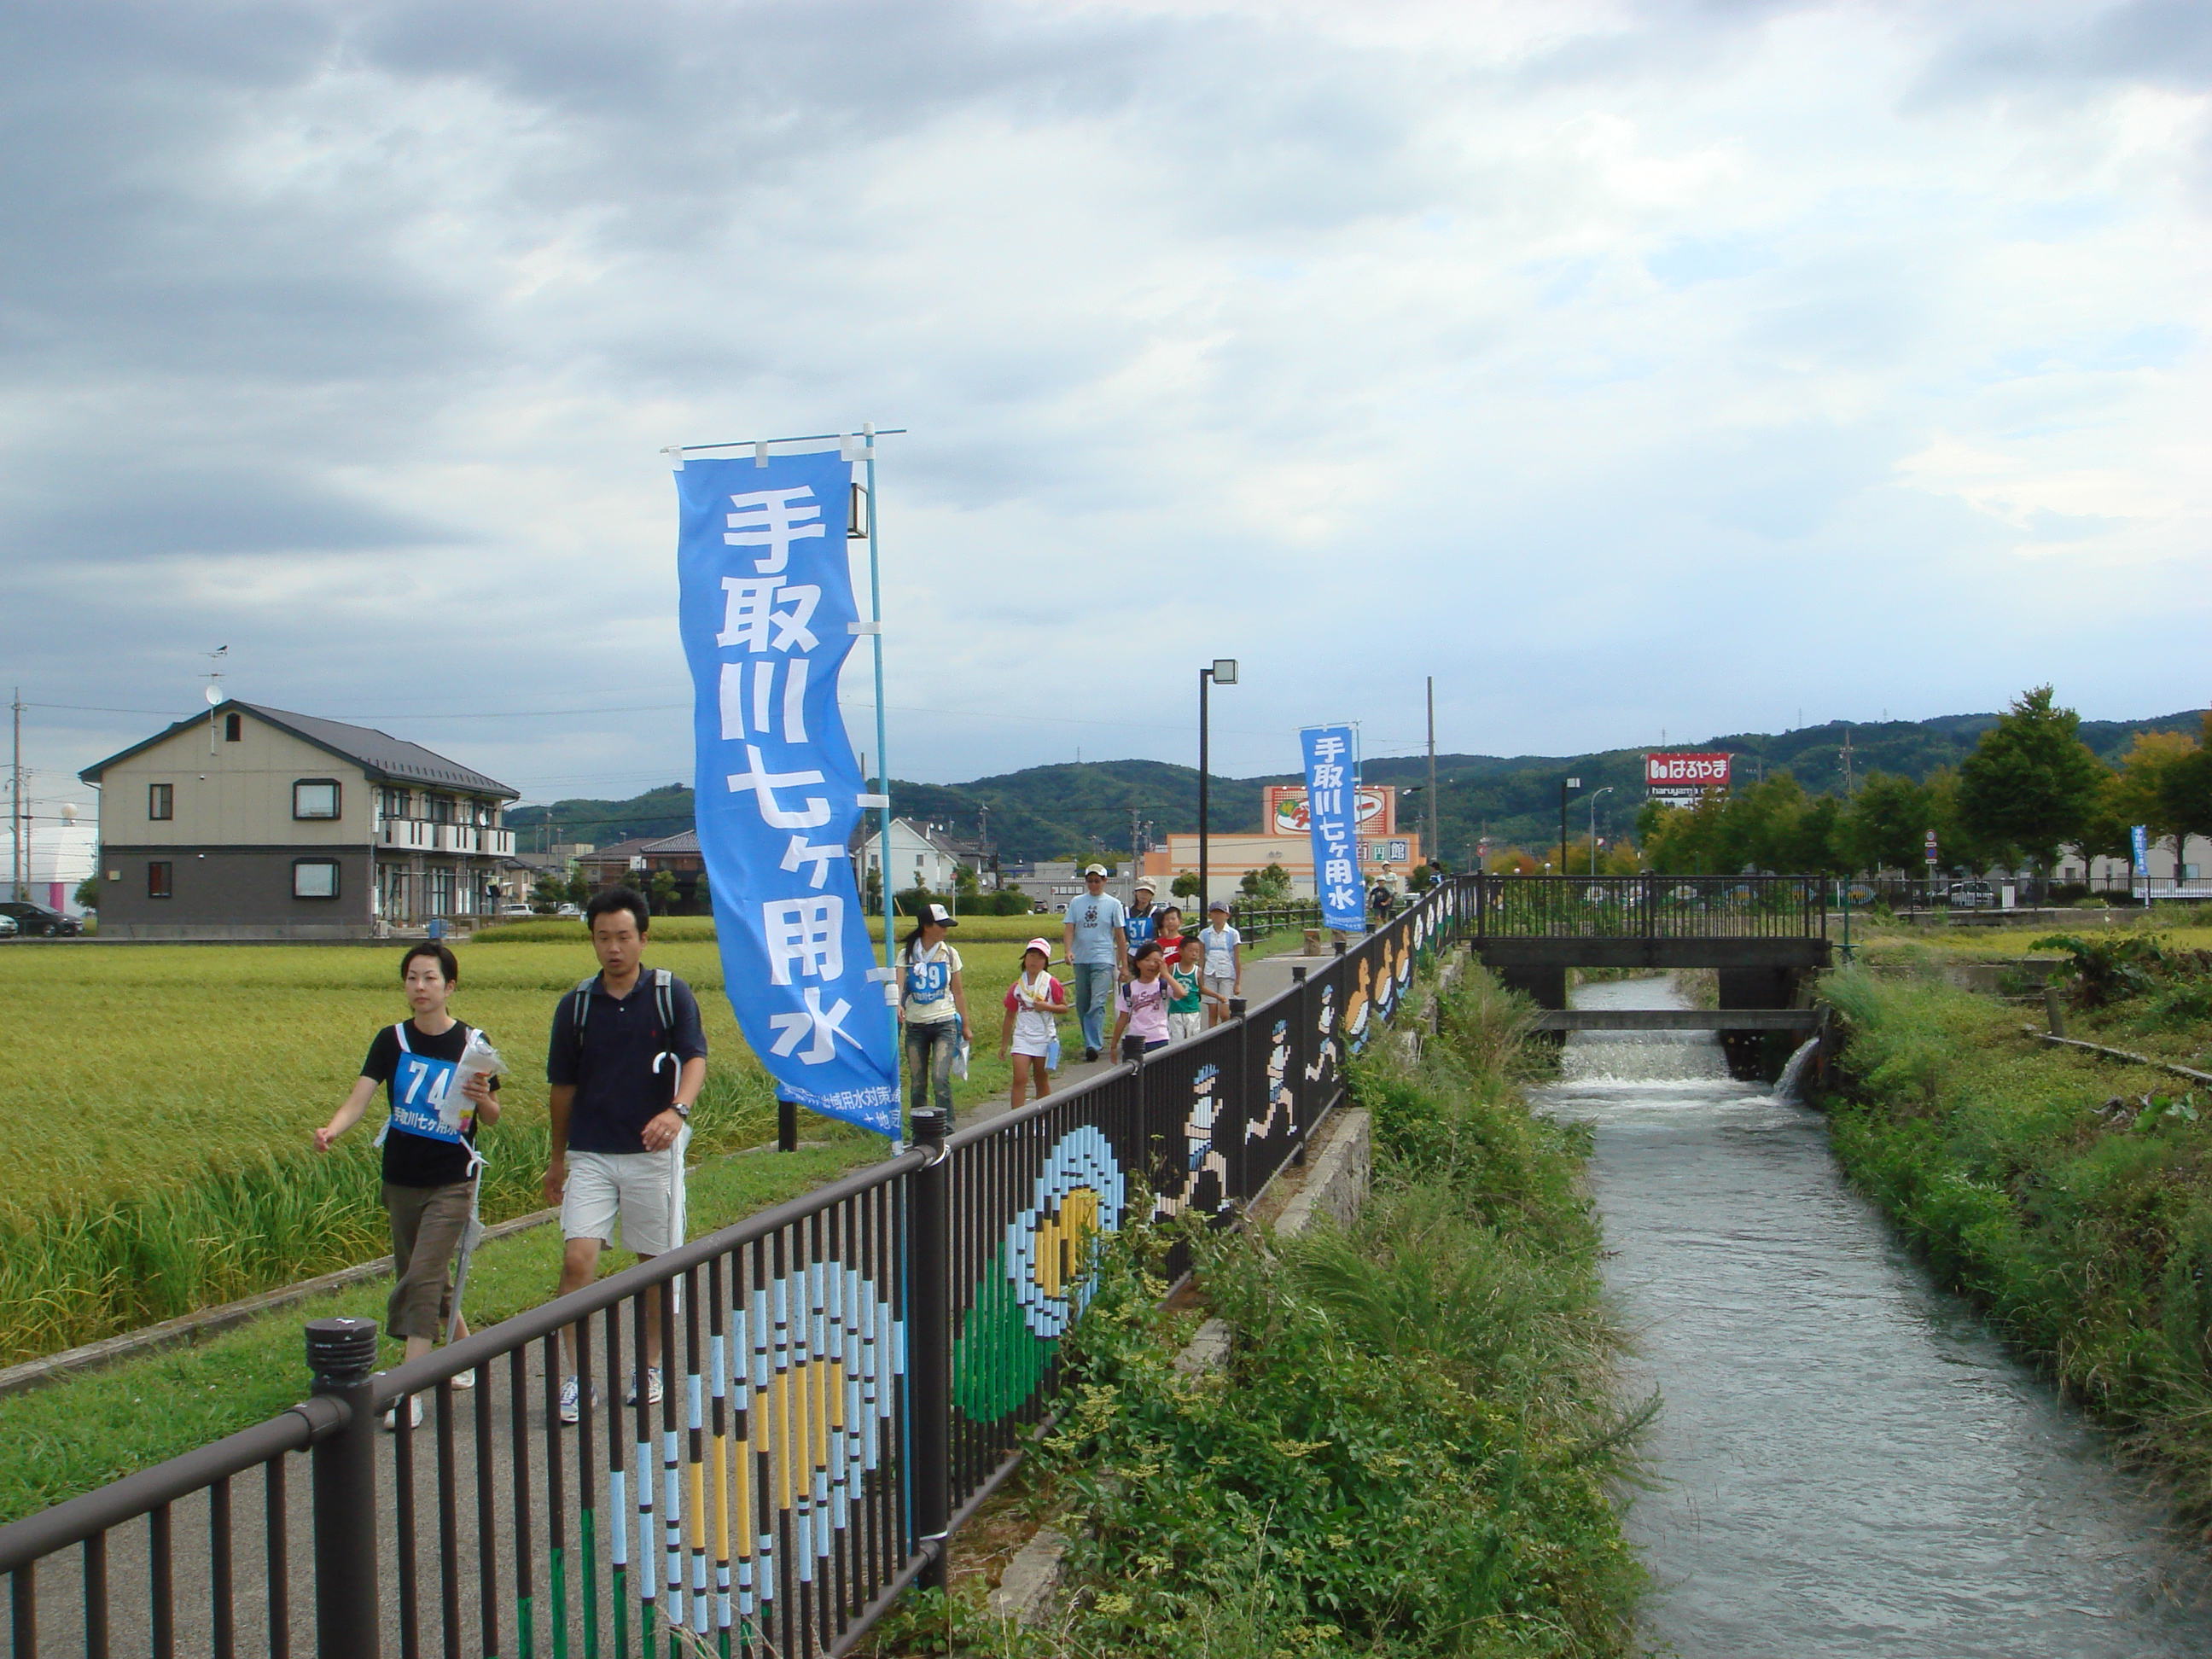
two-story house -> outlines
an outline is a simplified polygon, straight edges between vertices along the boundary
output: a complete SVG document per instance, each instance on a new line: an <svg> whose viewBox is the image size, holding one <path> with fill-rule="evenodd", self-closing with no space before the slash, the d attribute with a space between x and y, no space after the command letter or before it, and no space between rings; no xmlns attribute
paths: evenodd
<svg viewBox="0 0 2212 1659"><path fill-rule="evenodd" d="M100 933L109 939L270 939L372 938L435 920L490 914L499 896L500 867L514 845L501 818L517 791L437 754L379 731L231 700L177 724L79 774L100 789Z"/></svg>

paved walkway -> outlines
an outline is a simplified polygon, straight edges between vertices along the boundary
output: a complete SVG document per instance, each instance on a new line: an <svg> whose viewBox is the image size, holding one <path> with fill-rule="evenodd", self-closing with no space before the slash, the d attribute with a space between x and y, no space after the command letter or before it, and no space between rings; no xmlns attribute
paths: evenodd
<svg viewBox="0 0 2212 1659"><path fill-rule="evenodd" d="M1323 956L1282 955L1246 960L1243 977L1243 993L1248 1007L1255 1007L1281 993L1293 982L1292 967L1303 966L1313 972L1334 959L1334 952ZM1064 1036L1062 1067L1053 1077L1053 1091L1055 1094L1111 1068L1116 1062L1107 1056L1089 1063L1082 1060L1079 1045L1070 1058ZM963 1127L1006 1114L1011 1108L1010 1096L1001 1094L979 1103L956 1098L957 1121Z"/></svg>

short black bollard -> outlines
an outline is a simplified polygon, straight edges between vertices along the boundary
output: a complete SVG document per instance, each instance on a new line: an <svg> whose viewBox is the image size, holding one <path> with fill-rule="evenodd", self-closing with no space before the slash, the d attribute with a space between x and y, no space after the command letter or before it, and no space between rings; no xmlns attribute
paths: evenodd
<svg viewBox="0 0 2212 1659"><path fill-rule="evenodd" d="M799 1143L798 1103L780 1096L777 1100L778 1150L781 1152L796 1152Z"/></svg>
<svg viewBox="0 0 2212 1659"><path fill-rule="evenodd" d="M313 1376L312 1392L342 1403L347 1412L343 1425L312 1449L312 1495L319 1659L378 1659L380 1650L378 1564L380 1546L374 1454L376 1437L373 1376L377 1356L378 1326L374 1320L347 1316L313 1321L305 1327L307 1359Z"/></svg>
<svg viewBox="0 0 2212 1659"><path fill-rule="evenodd" d="M911 1114L915 1147L931 1160L913 1174L909 1216L909 1369L913 1403L914 1519L919 1547L935 1550L934 1558L915 1580L922 1589L945 1589L950 1551L946 1533L951 1514L950 1428L951 1358L949 1209L949 1183L944 1114L933 1107Z"/></svg>

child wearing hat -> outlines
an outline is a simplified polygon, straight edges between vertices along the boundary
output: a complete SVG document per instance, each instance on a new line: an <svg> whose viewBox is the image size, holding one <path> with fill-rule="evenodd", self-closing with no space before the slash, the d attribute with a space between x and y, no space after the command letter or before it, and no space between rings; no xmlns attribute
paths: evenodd
<svg viewBox="0 0 2212 1659"><path fill-rule="evenodd" d="M1020 975L1006 994L1000 1053L1012 1060L1011 1109L1018 1110L1024 1104L1028 1085L1033 1079L1039 1100L1049 1094L1049 1060L1057 1036L1056 1016L1071 1011L1064 985L1048 972L1051 952L1048 939L1033 937L1025 947Z"/></svg>
<svg viewBox="0 0 2212 1659"><path fill-rule="evenodd" d="M1229 923L1229 906L1225 901L1216 899L1209 906L1209 924L1197 934L1203 951L1202 987L1217 999L1208 1011L1208 1025L1218 1024L1227 1014L1227 998L1241 994L1241 933Z"/></svg>
<svg viewBox="0 0 2212 1659"><path fill-rule="evenodd" d="M1157 890L1152 878L1140 876L1136 878L1133 890L1132 902L1127 911L1124 924L1127 948L1133 957L1136 948L1142 944L1158 941L1160 916L1155 902Z"/></svg>
<svg viewBox="0 0 2212 1659"><path fill-rule="evenodd" d="M902 991L899 1011L912 1096L911 1110L922 1110L932 1093L950 1131L954 1119L951 1071L968 1024L961 956L947 941L949 930L958 924L951 912L940 902L923 904L915 930L902 941L898 958Z"/></svg>

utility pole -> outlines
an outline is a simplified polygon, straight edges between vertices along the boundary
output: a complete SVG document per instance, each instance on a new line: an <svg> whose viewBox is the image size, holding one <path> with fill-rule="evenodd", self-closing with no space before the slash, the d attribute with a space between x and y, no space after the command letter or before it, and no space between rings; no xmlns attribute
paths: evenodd
<svg viewBox="0 0 2212 1659"><path fill-rule="evenodd" d="M13 738L11 813L11 873L13 897L18 901L27 900L29 875L25 836L28 816L25 806L21 738L23 706L19 686L14 689L12 700Z"/></svg>
<svg viewBox="0 0 2212 1659"><path fill-rule="evenodd" d="M993 886L994 890L1003 890L1003 882L995 878L995 861L992 859L988 832L988 819L991 810L987 803L979 804L979 856L984 867L978 876L987 872L994 874Z"/></svg>
<svg viewBox="0 0 2212 1659"><path fill-rule="evenodd" d="M1851 729L1847 727L1841 757L1843 781L1843 793L1847 801L1852 793L1854 784L1854 761Z"/></svg>
<svg viewBox="0 0 2212 1659"><path fill-rule="evenodd" d="M1426 678L1428 832L1427 838L1427 855L1431 862L1440 860L1440 828L1436 762L1433 675Z"/></svg>
<svg viewBox="0 0 2212 1659"><path fill-rule="evenodd" d="M1559 857L1558 870L1562 876L1567 874L1569 836L1568 821L1568 808L1570 792L1581 787L1581 778L1568 777L1562 780L1559 810Z"/></svg>

